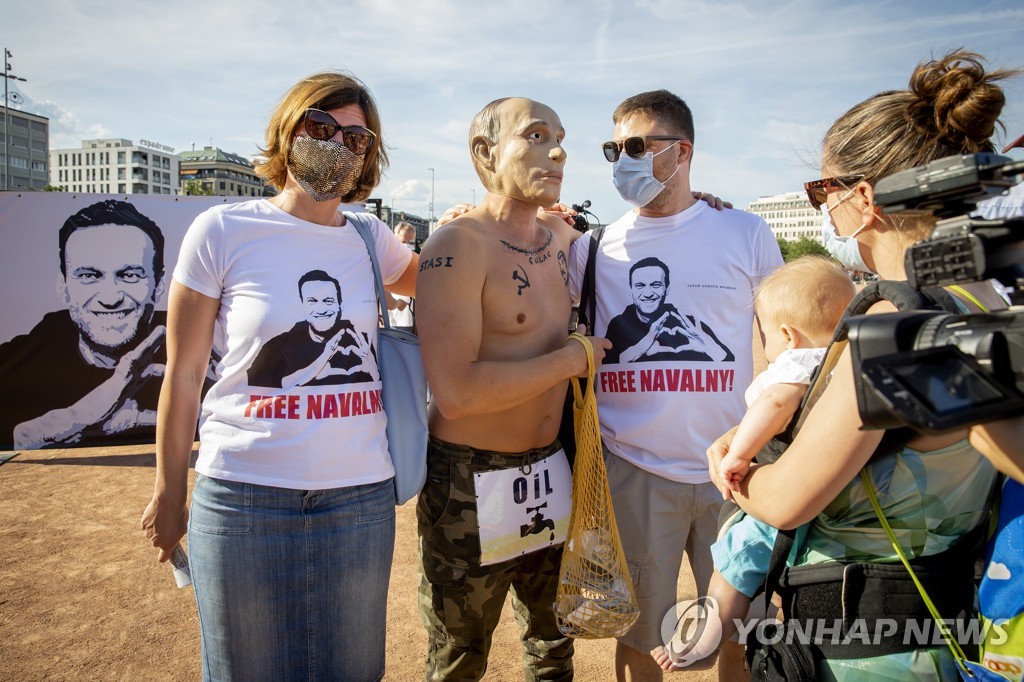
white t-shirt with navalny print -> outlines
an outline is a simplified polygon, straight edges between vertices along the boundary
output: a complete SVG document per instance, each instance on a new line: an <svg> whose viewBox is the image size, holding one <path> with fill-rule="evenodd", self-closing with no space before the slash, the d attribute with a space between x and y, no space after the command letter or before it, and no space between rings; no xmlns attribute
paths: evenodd
<svg viewBox="0 0 1024 682"><path fill-rule="evenodd" d="M680 213L666 218L645 218L632 211L606 228L597 256L595 275L596 309L595 332L613 342L595 381L602 436L609 451L643 469L676 482L700 483L709 481L705 450L715 439L740 422L745 410L743 392L752 380L753 294L759 281L783 263L778 245L767 224L759 217L737 210L715 211L702 201ZM586 234L572 245L570 283L574 301L578 300L591 238Z"/></svg>
<svg viewBox="0 0 1024 682"><path fill-rule="evenodd" d="M214 333L214 351L220 358L217 380L204 398L200 418L200 451L196 472L215 478L302 490L334 488L384 481L394 475L385 436L386 418L381 406L376 350L379 311L371 263L364 243L349 218L344 227L328 227L297 219L264 199L213 207L196 218L184 239L173 277L178 283L221 302ZM412 255L382 222L363 213L363 223L369 223L385 284L396 281L408 266Z"/></svg>

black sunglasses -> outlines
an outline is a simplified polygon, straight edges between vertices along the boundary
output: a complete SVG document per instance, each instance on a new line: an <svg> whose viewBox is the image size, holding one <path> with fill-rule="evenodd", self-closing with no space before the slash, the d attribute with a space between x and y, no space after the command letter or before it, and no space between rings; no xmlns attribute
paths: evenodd
<svg viewBox="0 0 1024 682"><path fill-rule="evenodd" d="M619 158L622 151L632 158L642 158L646 151L646 142L663 140L682 141L684 138L676 136L654 136L638 137L628 137L620 143L613 140L603 143L602 150L606 159L610 162L616 162Z"/></svg>
<svg viewBox="0 0 1024 682"><path fill-rule="evenodd" d="M830 177L804 183L805 190L807 194L808 199L814 210L820 210L821 206L826 203L827 194L842 189L850 189L850 186L860 181L865 176L861 175L849 175L845 176Z"/></svg>
<svg viewBox="0 0 1024 682"><path fill-rule="evenodd" d="M335 136L339 130L342 131L342 141L345 146L354 153L361 156L366 154L373 146L376 140L376 135L365 127L353 125L349 126L341 126L327 113L319 109L309 108L305 113L303 124L303 129L309 137L318 140L329 140Z"/></svg>

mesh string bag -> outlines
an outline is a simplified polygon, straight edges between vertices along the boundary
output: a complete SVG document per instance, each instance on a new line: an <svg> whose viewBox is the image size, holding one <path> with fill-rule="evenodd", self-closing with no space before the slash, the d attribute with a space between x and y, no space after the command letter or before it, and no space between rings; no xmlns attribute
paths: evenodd
<svg viewBox="0 0 1024 682"><path fill-rule="evenodd" d="M574 394L574 423L577 447L572 482L572 507L560 572L554 610L560 631L567 636L584 639L595 639L621 636L631 628L639 616L639 609L617 528L602 453L594 383L593 349L587 338L575 333L569 337L584 345L588 360L588 378L585 391L581 388L579 379L572 378Z"/></svg>

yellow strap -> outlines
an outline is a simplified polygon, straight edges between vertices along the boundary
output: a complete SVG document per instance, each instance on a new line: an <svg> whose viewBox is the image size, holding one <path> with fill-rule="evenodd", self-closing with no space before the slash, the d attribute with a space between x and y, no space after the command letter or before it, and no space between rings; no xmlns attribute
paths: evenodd
<svg viewBox="0 0 1024 682"><path fill-rule="evenodd" d="M973 294L961 286L959 285L951 285L945 288L960 295L968 300L976 306L983 312L989 312L987 307Z"/></svg>
<svg viewBox="0 0 1024 682"><path fill-rule="evenodd" d="M586 352L588 364L588 368L587 375L588 383L587 392L593 392L593 382L595 373L593 357L593 348L590 340L577 332L573 332L568 338L579 342L584 348ZM582 407L584 397L580 387L579 378L573 377L571 380L574 392L575 405L578 409Z"/></svg>
<svg viewBox="0 0 1024 682"><path fill-rule="evenodd" d="M889 538L895 551L906 568L917 588L929 612L944 638L959 666L964 670L970 672L965 663L968 659L947 626L942 620L940 614L913 570L892 529L878 501L871 478L866 467L860 470L860 475L874 510Z"/></svg>

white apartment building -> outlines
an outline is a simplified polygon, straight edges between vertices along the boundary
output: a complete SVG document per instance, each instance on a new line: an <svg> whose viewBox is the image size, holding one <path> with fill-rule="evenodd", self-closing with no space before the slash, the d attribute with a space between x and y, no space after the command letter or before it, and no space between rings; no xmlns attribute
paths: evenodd
<svg viewBox="0 0 1024 682"><path fill-rule="evenodd" d="M180 185L179 174L179 159L172 148L145 140L136 145L129 139L108 139L84 140L80 149L59 149L50 151L50 184L71 192L121 194L176 194Z"/></svg>
<svg viewBox="0 0 1024 682"><path fill-rule="evenodd" d="M768 224L776 238L781 238L790 241L796 241L805 236L823 242L821 231L822 220L821 213L812 208L804 192L790 192L784 194L760 198L748 206L747 211L762 217Z"/></svg>
<svg viewBox="0 0 1024 682"><path fill-rule="evenodd" d="M264 182L255 172L253 163L239 155L224 151L207 145L202 151L184 151L179 154L180 162L180 175L182 190L188 193L188 181L197 181L210 195L225 196L243 196L256 197L263 196L265 192Z"/></svg>
<svg viewBox="0 0 1024 682"><path fill-rule="evenodd" d="M47 154L49 145L48 132L48 118L15 109L8 110L0 104L0 186L0 190L41 190L47 183L49 176L47 170ZM10 132L6 129L10 124Z"/></svg>

